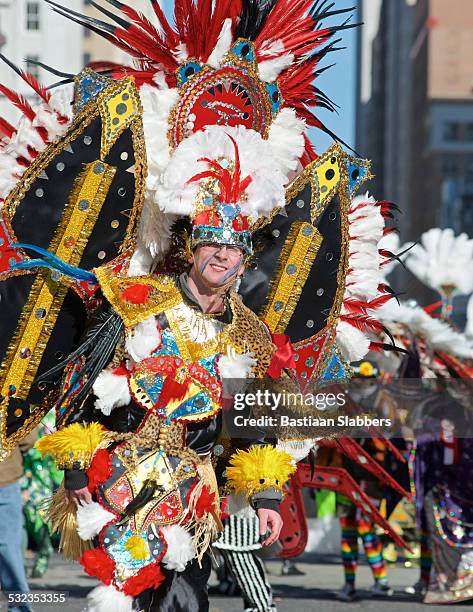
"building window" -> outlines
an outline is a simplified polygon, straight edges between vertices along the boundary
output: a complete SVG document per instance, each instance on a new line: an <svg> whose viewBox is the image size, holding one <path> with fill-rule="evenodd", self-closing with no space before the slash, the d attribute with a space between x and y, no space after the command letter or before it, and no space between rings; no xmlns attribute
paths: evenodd
<svg viewBox="0 0 473 612"><path fill-rule="evenodd" d="M468 123L466 127L466 137L469 142L473 142L473 123Z"/></svg>
<svg viewBox="0 0 473 612"><path fill-rule="evenodd" d="M40 28L40 13L39 2L26 2L26 26L27 30L32 31L38 31Z"/></svg>
<svg viewBox="0 0 473 612"><path fill-rule="evenodd" d="M460 140L460 124L456 122L449 121L444 123L444 140L451 142Z"/></svg>
<svg viewBox="0 0 473 612"><path fill-rule="evenodd" d="M39 68L40 68L35 62L39 62L39 56L35 55L30 55L26 57L26 68L28 73L32 75L37 79L39 79Z"/></svg>
<svg viewBox="0 0 473 612"><path fill-rule="evenodd" d="M458 172L458 167L457 158L448 156L443 159L442 168L443 175L447 178L451 179L457 176Z"/></svg>

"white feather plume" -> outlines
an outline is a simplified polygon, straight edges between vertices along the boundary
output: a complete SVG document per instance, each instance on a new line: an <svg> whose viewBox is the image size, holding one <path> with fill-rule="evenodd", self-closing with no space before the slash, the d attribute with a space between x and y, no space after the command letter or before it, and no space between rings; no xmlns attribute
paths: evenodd
<svg viewBox="0 0 473 612"><path fill-rule="evenodd" d="M139 362L151 355L152 351L159 347L161 343L161 336L157 327L156 318L152 316L136 325L132 329L128 331L125 342L125 347L128 354L134 362Z"/></svg>
<svg viewBox="0 0 473 612"><path fill-rule="evenodd" d="M224 56L229 50L233 41L232 26L232 20L228 18L224 21L216 46L207 60L207 64L216 69L220 68L220 64Z"/></svg>
<svg viewBox="0 0 473 612"><path fill-rule="evenodd" d="M168 138L168 119L172 108L178 100L178 90L174 88L169 88L162 81L161 72L154 76L159 88L147 85L143 85L140 90L140 97L143 107L143 124L147 155L148 177L147 175L144 206L139 229L139 236L143 246L148 249L153 259L159 259L168 251L170 244L170 227L176 218L172 216L167 217L159 207L157 196L157 189L162 179L162 175L170 160L170 150Z"/></svg>
<svg viewBox="0 0 473 612"><path fill-rule="evenodd" d="M220 126L209 126L183 140L175 150L163 176L162 184L157 187L157 197L161 208L164 212L182 215L191 213L199 187L197 183L187 184L193 176L207 169L206 162L197 161L202 157L234 159L234 147L227 133L234 138L239 148L242 178L251 175L252 181L246 191L248 197L246 201L241 203L243 213L248 216L269 215L274 208L285 205L285 185L287 181L286 168L272 150L270 145L256 131L246 129L242 126L221 128ZM292 158L297 160L297 151Z"/></svg>
<svg viewBox="0 0 473 612"><path fill-rule="evenodd" d="M178 62L179 63L183 63L187 61L189 57L188 52L187 45L184 43L179 43L175 49L172 53L174 57Z"/></svg>
<svg viewBox="0 0 473 612"><path fill-rule="evenodd" d="M192 540L191 534L185 530L181 525L172 525L161 528L161 533L164 537L168 547L166 553L163 558L162 563L167 569L182 572L186 568L187 564L195 558L196 552Z"/></svg>
<svg viewBox="0 0 473 612"><path fill-rule="evenodd" d="M277 158L279 167L285 176L289 177L290 172L297 170L299 158L303 155L305 145L304 140L304 135L306 128L306 124L304 120L298 118L294 109L288 108L281 109L276 118L271 125L267 141L272 151L273 156Z"/></svg>
<svg viewBox="0 0 473 612"><path fill-rule="evenodd" d="M290 53L284 53L283 55L259 62L258 66L260 79L268 83L272 83L277 80L280 74L294 63L294 55Z"/></svg>
<svg viewBox="0 0 473 612"><path fill-rule="evenodd" d="M275 39L269 41L267 40L263 42L260 48L259 53L260 56L268 58L273 58L282 54L285 53L285 47L283 41L280 39Z"/></svg>
<svg viewBox="0 0 473 612"><path fill-rule="evenodd" d="M116 517L108 511L99 503L93 501L89 503L82 502L77 508L77 531L81 539L86 541L92 539L97 536L106 525Z"/></svg>
<svg viewBox="0 0 473 612"><path fill-rule="evenodd" d="M124 594L112 586L99 585L90 592L87 597L88 603L87 612L132 612L133 604L133 597Z"/></svg>
<svg viewBox="0 0 473 612"><path fill-rule="evenodd" d="M444 287L453 287L461 294L470 294L473 290L473 242L464 232L457 237L451 228L444 229L434 228L421 235L421 244L415 245L408 254L405 261L407 267L419 280L428 286L441 292Z"/></svg>
<svg viewBox="0 0 473 612"><path fill-rule="evenodd" d="M313 439L302 439L304 440L294 439L290 439L278 440L277 447L276 445L277 450L283 451L290 455L294 464L306 458L311 450L316 446L317 438Z"/></svg>
<svg viewBox="0 0 473 612"><path fill-rule="evenodd" d="M252 377L252 369L257 363L254 353L239 354L232 348L228 348L226 354L221 355L218 362L218 368L225 395L232 397L243 390L246 383L246 379Z"/></svg>
<svg viewBox="0 0 473 612"><path fill-rule="evenodd" d="M40 127L46 128L49 144L60 138L68 128L72 119L72 109L71 102L72 98L71 87L65 86L55 91L48 103L44 102L32 108L37 115L32 122L23 115L19 120L16 132L10 140L0 151L0 199L6 199L26 170L24 166L18 164L16 158L20 156L32 163L33 158L28 149L29 145L34 147L38 152L42 152L49 145L42 140L35 128ZM57 113L61 114L68 119L64 124L58 122Z"/></svg>
<svg viewBox="0 0 473 612"><path fill-rule="evenodd" d="M136 247L129 264L127 274L129 276L140 276L147 275L152 271L154 259L150 250L145 245L142 239L138 238Z"/></svg>
<svg viewBox="0 0 473 612"><path fill-rule="evenodd" d="M114 374L110 369L104 369L98 376L93 386L93 391L97 399L95 403L95 408L99 410L105 415L109 416L114 408L128 405L131 400L129 389L127 376Z"/></svg>
<svg viewBox="0 0 473 612"><path fill-rule="evenodd" d="M221 379L243 379L249 377L253 368L257 363L254 353L250 352L243 354L239 354L233 349L228 349L227 354L223 354L218 361L218 367Z"/></svg>
<svg viewBox="0 0 473 612"><path fill-rule="evenodd" d="M404 303L399 304L393 300L381 307L377 312L377 317L389 328L396 334L395 324L401 323L410 328L414 334L425 339L433 349L448 353L463 359L469 359L473 358L473 342L463 334L456 331L447 323L440 319L434 318L427 314L424 309L417 305L411 305Z"/></svg>
<svg viewBox="0 0 473 612"><path fill-rule="evenodd" d="M342 321L338 324L336 336L337 344L342 353L342 354L347 361L356 361L360 360L369 352L370 340L365 334L347 322Z"/></svg>

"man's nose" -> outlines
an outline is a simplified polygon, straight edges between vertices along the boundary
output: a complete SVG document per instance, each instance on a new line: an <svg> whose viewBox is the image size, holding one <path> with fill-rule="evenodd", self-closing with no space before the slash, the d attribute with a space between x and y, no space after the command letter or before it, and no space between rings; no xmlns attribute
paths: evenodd
<svg viewBox="0 0 473 612"><path fill-rule="evenodd" d="M222 260L227 260L228 256L228 253L226 245L223 245L216 251L215 256L218 258Z"/></svg>

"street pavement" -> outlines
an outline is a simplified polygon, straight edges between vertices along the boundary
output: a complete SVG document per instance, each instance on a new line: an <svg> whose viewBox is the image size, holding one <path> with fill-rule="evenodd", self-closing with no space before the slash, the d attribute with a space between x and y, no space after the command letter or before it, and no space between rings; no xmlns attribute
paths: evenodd
<svg viewBox="0 0 473 612"><path fill-rule="evenodd" d="M313 555L304 555L298 562L299 569L305 572L302 576L280 576L281 562L276 560L266 563L273 588L278 612L354 612L361 609L376 612L418 611L439 610L438 606L427 606L422 604L403 592L404 587L413 584L418 579L418 568L390 567L389 574L390 583L396 592L389 598L374 598L370 596L369 589L372 583L369 568L363 563L359 569L357 579L360 599L352 603L338 602L333 593L343 584L343 571L337 559L332 557L324 558ZM66 604L35 604L34 612L55 612L53 611L80 612L86 609L86 595L97 584L95 580L83 574L79 565L63 561L56 555L52 560L49 568L43 579L29 580L32 592L39 593L46 591L67 593ZM242 612L243 608L241 599L211 596L210 612ZM451 609L473 610L473 605L468 604L447 607ZM0 603L0 611L6 610L6 603Z"/></svg>

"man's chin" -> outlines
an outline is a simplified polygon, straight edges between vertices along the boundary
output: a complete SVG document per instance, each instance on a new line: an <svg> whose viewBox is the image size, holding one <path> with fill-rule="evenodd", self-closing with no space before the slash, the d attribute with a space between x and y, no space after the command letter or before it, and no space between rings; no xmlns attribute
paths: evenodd
<svg viewBox="0 0 473 612"><path fill-rule="evenodd" d="M217 291L228 285L232 278L226 278L224 274L220 276L208 275L204 275L204 279L209 288L213 289Z"/></svg>

